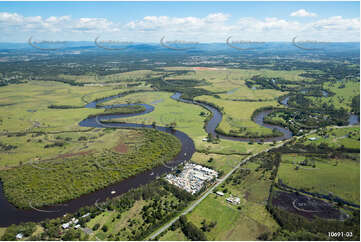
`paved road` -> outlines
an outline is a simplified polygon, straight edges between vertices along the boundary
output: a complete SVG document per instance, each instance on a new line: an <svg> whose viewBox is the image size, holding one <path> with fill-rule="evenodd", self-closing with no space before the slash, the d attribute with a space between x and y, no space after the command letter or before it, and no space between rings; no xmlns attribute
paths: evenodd
<svg viewBox="0 0 361 242"><path fill-rule="evenodd" d="M209 194L213 192L216 187L217 187L229 177L233 174L234 171L253 157L259 154L264 152L268 152L269 150L277 148L284 145L287 142L283 142L275 146L262 151L247 157L239 163L229 172L222 178L221 179L217 179L217 182L206 192L197 200L194 202L185 210L179 215L172 219L171 221L164 225L148 238L153 239L160 234L170 227L170 226L178 220L180 216L185 215L192 211L195 207L205 199Z"/></svg>

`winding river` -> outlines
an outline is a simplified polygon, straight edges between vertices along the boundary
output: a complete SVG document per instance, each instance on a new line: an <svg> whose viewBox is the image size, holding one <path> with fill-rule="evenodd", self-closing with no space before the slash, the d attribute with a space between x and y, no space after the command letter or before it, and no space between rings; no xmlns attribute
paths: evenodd
<svg viewBox="0 0 361 242"><path fill-rule="evenodd" d="M154 110L153 106L146 104L137 104L146 107L145 112L130 114L100 115L88 118L80 122L79 125L85 127L110 128L153 128L174 135L181 141L182 145L181 150L175 158L168 163L130 177L122 181L88 194L83 195L77 198L60 205L29 209L25 210L19 209L10 204L6 198L1 184L0 189L0 227L3 227L22 222L32 221L37 222L49 218L54 218L62 216L66 213L74 213L84 206L96 204L114 196L118 196L132 189L151 182L161 175L169 172L182 162L190 160L195 150L194 141L186 134L177 130L173 131L166 127L129 123L103 123L102 121L118 118L123 118L146 114ZM209 105L200 102L181 99L181 93L175 93L170 97L175 100L202 106L212 113L212 117L207 123L205 127L206 132L215 135L219 135L220 139L225 139L244 142L255 141L257 142L262 140L249 138L231 137L216 133L215 129L222 120L222 113L215 108ZM265 110L260 112L254 117L253 121L262 126L272 129L274 128L280 131L283 135L279 137L267 138L262 139L266 142L284 140L292 137L292 133L287 129L274 125L265 124L263 120L272 110ZM89 103L84 107L89 108L97 108L97 104L100 104L115 98L121 97L123 95L116 95ZM121 104L110 106L104 106L101 108L107 108L124 106L133 104ZM280 102L287 106L288 97ZM111 195L112 190L117 192Z"/></svg>

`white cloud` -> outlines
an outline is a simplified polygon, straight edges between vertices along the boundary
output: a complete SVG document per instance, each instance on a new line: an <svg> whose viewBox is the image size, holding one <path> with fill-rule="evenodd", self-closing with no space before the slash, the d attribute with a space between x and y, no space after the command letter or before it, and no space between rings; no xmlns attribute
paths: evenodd
<svg viewBox="0 0 361 242"><path fill-rule="evenodd" d="M232 36L232 39L264 41L289 41L295 36L325 41L359 41L360 27L360 18L346 18L339 16L335 16L314 21L302 22L272 17L267 17L263 19L248 17L241 18L236 21L230 22L230 15L223 13L212 13L202 17L195 17L191 16L183 17L157 16L146 16L141 19L136 19L123 24L113 22L106 18L73 18L70 16L53 16L46 18L39 16L23 16L17 13L0 12L0 27L2 34L2 40L7 39L10 41L24 41L31 36L35 36L38 38L53 38L63 40L93 40L96 36L101 35L103 39L121 39L125 41L152 42L157 42L165 35L167 40L179 40L205 42L223 42L227 37Z"/></svg>
<svg viewBox="0 0 361 242"><path fill-rule="evenodd" d="M318 15L315 13L309 12L304 9L300 9L296 11L291 13L290 16L295 17L314 17Z"/></svg>

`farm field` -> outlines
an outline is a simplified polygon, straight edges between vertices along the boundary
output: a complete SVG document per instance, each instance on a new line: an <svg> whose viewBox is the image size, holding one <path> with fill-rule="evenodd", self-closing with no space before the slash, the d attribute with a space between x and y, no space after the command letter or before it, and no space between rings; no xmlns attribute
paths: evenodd
<svg viewBox="0 0 361 242"><path fill-rule="evenodd" d="M174 231L170 230L168 230L166 234L161 237L160 237L159 241L189 241L184 234L180 228L178 228Z"/></svg>
<svg viewBox="0 0 361 242"><path fill-rule="evenodd" d="M78 123L89 115L100 111L88 108L82 108L86 103L98 98L104 97L117 94L121 92L134 89L114 89L107 87L86 87L70 86L67 84L57 82L31 81L29 83L3 87L0 90L0 112L1 110L0 118L3 122L0 122L0 132L11 132L40 131L46 130L48 131L55 130L78 130L83 128L78 126ZM55 109L47 108L51 105L65 105L74 106L80 108Z"/></svg>
<svg viewBox="0 0 361 242"><path fill-rule="evenodd" d="M117 145L127 146L121 141L120 137L127 137L129 138L128 142L132 143L132 137L136 137L136 132L133 130L118 130L114 132L109 132L109 130L99 129L90 129L89 131L81 132L80 131L68 132L45 133L35 134L30 133L23 136L3 136L0 143L3 144L10 145L17 148L8 150L0 149L1 158L0 159L0 169L4 169L32 162L39 162L63 158L86 155L87 154L100 152L105 149L115 149Z"/></svg>
<svg viewBox="0 0 361 242"><path fill-rule="evenodd" d="M256 70L252 69L243 70L241 69L229 69L219 68L214 70L200 69L196 69L193 67L188 68L182 67L174 67L170 68L164 68L167 70L193 70L193 72L181 75L177 75L176 77L182 79L196 79L200 80L204 79L213 84L211 85L200 86L200 87L210 91L219 92L226 92L231 90L235 88L240 88L240 90L247 90L247 87L244 82L254 76L259 75L268 78L275 78L277 77L286 79L292 81L312 81L312 79L306 78L299 76L301 74L305 72L301 70L287 71L280 71L265 69ZM239 94L242 95L246 95L250 98L255 96L257 92L250 92L249 94L245 94L245 92L240 91ZM273 91L269 91L270 96L279 94L281 92ZM241 96L234 95L237 97L241 98ZM261 90L260 94L263 92Z"/></svg>
<svg viewBox="0 0 361 242"><path fill-rule="evenodd" d="M271 183L267 178L259 178L263 176L261 171L256 171L257 165L253 163L242 166L242 169L251 169L251 173L240 181L241 185L234 185L226 182L217 190L224 192L225 196L220 196L215 194L211 194L193 211L187 216L188 220L192 222L200 228L201 223L204 219L208 222L217 221L217 225L208 232L205 232L208 240L255 240L263 233L276 231L278 227L277 223L275 222L265 208L264 204L268 197L267 189ZM240 205L235 205L231 204L224 199L232 195L242 198Z"/></svg>
<svg viewBox="0 0 361 242"><path fill-rule="evenodd" d="M237 165L240 161L246 157L245 155L228 155L212 154L208 154L197 152L195 153L194 153L192 157L192 161L201 165L209 167L218 171L222 171L225 175L227 173Z"/></svg>
<svg viewBox="0 0 361 242"><path fill-rule="evenodd" d="M333 159L313 157L307 157L294 154L282 155L282 160L278 172L278 179L281 179L284 184L299 189L304 189L305 191L321 193L327 195L331 193L345 200L358 204L360 203L359 195L360 197L360 185L359 183L360 175L359 171L360 167L359 161L355 161L347 159ZM315 167L298 165L299 169L296 169L296 164L305 160L305 159L309 160L311 164L315 163Z"/></svg>

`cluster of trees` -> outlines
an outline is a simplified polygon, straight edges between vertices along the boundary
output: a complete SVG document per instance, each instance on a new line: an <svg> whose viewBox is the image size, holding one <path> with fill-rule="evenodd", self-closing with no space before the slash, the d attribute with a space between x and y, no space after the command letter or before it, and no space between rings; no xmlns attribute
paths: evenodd
<svg viewBox="0 0 361 242"><path fill-rule="evenodd" d="M284 237L293 240L290 238L299 238L296 240L306 240L309 238L313 239L322 238L324 239L326 234L328 236L328 232L334 231L335 232L341 231L345 233L346 232L352 232L353 237L338 237L334 239L341 240L347 240L358 241L360 238L360 214L358 210L354 211L352 216L344 221L330 220L321 219L317 217L311 220L305 217L287 211L273 206L268 202L267 208L276 221L280 224L282 230L275 235L275 239ZM332 238L329 237L325 240L329 240Z"/></svg>
<svg viewBox="0 0 361 242"><path fill-rule="evenodd" d="M124 114L139 113L143 112L147 109L144 106L140 105L132 105L131 106L127 106L112 108L106 109L105 108L104 113L100 114L102 115L113 114Z"/></svg>
<svg viewBox="0 0 361 242"><path fill-rule="evenodd" d="M360 95L356 95L358 96L354 96L352 99L351 108L352 108L352 112L359 115L360 113Z"/></svg>
<svg viewBox="0 0 361 242"><path fill-rule="evenodd" d="M8 227L3 235L0 239L4 241L15 241L16 239L16 235L20 233L25 237L29 237L30 236L35 232L36 228L36 224L32 222L27 222L29 223L22 223L18 225L12 225Z"/></svg>
<svg viewBox="0 0 361 242"><path fill-rule="evenodd" d="M3 183L5 194L10 202L18 207L25 208L29 207L28 201L32 201L32 205L36 207L58 203L78 197L83 194L88 193L125 179L130 176L149 169L173 159L180 150L181 144L179 140L172 135L152 129L139 130L139 135L144 137L142 143L137 144L137 148L126 154L120 154L111 150L105 150L100 153L91 154L80 156L72 157L63 162L56 160L39 164L43 169L40 169L29 164L9 170L0 171L0 176ZM26 189L31 184L32 189Z"/></svg>
<svg viewBox="0 0 361 242"><path fill-rule="evenodd" d="M228 179L227 177L226 183L232 183L233 186L239 185L243 181L245 177L251 174L251 170L249 169L245 169L241 167L242 168L237 169Z"/></svg>
<svg viewBox="0 0 361 242"><path fill-rule="evenodd" d="M67 105L56 105L52 104L48 106L48 108L53 109L72 109L83 108L83 106Z"/></svg>
<svg viewBox="0 0 361 242"><path fill-rule="evenodd" d="M192 80L192 86L190 86L186 85L191 82L189 81L180 81L176 82L176 85L173 85L173 83L165 80L166 75L162 77L160 77L152 78L147 81L152 85L152 87L160 91L174 92L178 92L182 93L182 98L189 100L193 100L194 97L204 95L212 95L216 94L212 92L202 88L196 88L193 86L198 86L203 84L205 82L197 80L196 79Z"/></svg>
<svg viewBox="0 0 361 242"><path fill-rule="evenodd" d="M56 141L56 142L49 144L47 144L43 147L46 148L61 147L63 147L65 144L65 142L60 141Z"/></svg>
<svg viewBox="0 0 361 242"><path fill-rule="evenodd" d="M187 238L192 241L205 241L207 240L206 236L202 230L200 229L190 221L187 220L186 216L182 215L176 222L172 224L172 225L169 229L173 231L174 231L180 227L182 231ZM156 237L156 241L157 240L161 237L160 236L167 232L168 231L164 231L163 233ZM213 227L217 224L216 223L212 223L212 227ZM208 225L207 230L208 232L209 227Z"/></svg>
<svg viewBox="0 0 361 242"><path fill-rule="evenodd" d="M5 143L0 142L0 151L9 151L17 148L17 146L15 145L7 144L3 144Z"/></svg>
<svg viewBox="0 0 361 242"><path fill-rule="evenodd" d="M217 225L217 221L212 221L208 223L205 219L200 223L202 224L201 229L204 232L210 232L212 228L213 228Z"/></svg>

